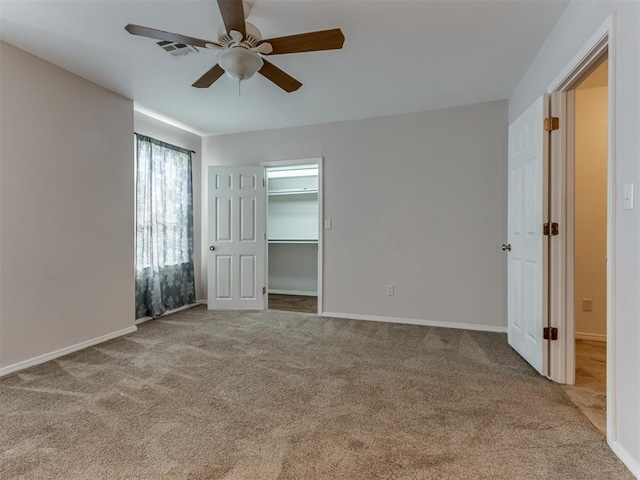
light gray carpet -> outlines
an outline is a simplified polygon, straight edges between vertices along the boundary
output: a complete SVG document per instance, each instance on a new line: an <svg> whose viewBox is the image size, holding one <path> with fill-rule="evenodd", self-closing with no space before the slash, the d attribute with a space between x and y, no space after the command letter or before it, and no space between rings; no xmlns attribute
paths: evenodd
<svg viewBox="0 0 640 480"><path fill-rule="evenodd" d="M200 306L141 326L138 332L0 379L0 478L57 479L486 479L633 479L607 446L602 436L564 397L560 388L537 375L507 346L505 335L369 322L319 318L312 315L286 312L210 313Z"/></svg>

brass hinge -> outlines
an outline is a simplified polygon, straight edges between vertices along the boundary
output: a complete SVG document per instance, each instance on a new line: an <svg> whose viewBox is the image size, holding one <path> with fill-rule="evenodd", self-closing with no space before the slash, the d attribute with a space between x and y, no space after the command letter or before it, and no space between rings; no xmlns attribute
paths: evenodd
<svg viewBox="0 0 640 480"><path fill-rule="evenodd" d="M262 292L263 295L267 294L266 293L266 287L263 287Z"/></svg>
<svg viewBox="0 0 640 480"><path fill-rule="evenodd" d="M557 236L559 233L559 227L558 223L553 222L551 223L545 223L543 226L543 234L546 236Z"/></svg>
<svg viewBox="0 0 640 480"><path fill-rule="evenodd" d="M559 130L559 117L549 117L544 120L544 130L546 131L550 131Z"/></svg>
<svg viewBox="0 0 640 480"><path fill-rule="evenodd" d="M544 327L543 330L543 339L548 340L558 340L558 328Z"/></svg>

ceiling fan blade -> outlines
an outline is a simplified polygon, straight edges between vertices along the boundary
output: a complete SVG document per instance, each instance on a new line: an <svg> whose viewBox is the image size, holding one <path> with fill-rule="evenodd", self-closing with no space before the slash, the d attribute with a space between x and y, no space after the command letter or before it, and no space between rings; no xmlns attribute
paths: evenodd
<svg viewBox="0 0 640 480"><path fill-rule="evenodd" d="M226 72L217 63L216 65L199 78L197 81L192 84L193 87L200 88L208 88Z"/></svg>
<svg viewBox="0 0 640 480"><path fill-rule="evenodd" d="M224 24L228 34L232 31L237 31L243 34L243 38L246 37L246 33L244 13L243 4L242 0L218 0L218 5L221 12Z"/></svg>
<svg viewBox="0 0 640 480"><path fill-rule="evenodd" d="M318 31L299 34L263 40L264 43L269 43L273 48L271 55L306 52L326 50L339 49L343 47L345 37L340 29L332 29L330 30Z"/></svg>
<svg viewBox="0 0 640 480"><path fill-rule="evenodd" d="M174 43L179 43L208 49L207 44L218 45L217 42L186 36L174 33L151 28L133 24L128 24L124 29L131 34L150 38L158 40L162 40Z"/></svg>
<svg viewBox="0 0 640 480"><path fill-rule="evenodd" d="M303 85L299 81L289 75L268 61L263 59L264 63L263 67L258 72L277 85L288 93L298 90Z"/></svg>

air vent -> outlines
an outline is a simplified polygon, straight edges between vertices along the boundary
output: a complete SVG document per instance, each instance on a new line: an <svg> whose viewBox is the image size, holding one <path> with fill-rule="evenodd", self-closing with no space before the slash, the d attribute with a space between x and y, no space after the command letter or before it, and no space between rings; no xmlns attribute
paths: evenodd
<svg viewBox="0 0 640 480"><path fill-rule="evenodd" d="M173 43L166 41L162 41L157 43L161 47L167 52L174 56L182 56L191 54L198 53L198 48L189 45L178 43Z"/></svg>

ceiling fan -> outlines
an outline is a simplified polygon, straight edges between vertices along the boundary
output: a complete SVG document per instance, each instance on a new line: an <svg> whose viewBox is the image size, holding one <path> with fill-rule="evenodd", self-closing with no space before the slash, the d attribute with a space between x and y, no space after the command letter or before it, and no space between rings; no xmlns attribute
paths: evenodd
<svg viewBox="0 0 640 480"><path fill-rule="evenodd" d="M251 4L242 0L217 0L223 18L224 26L219 29L217 42L192 37L132 24L126 25L125 30L131 34L172 43L219 50L218 63L191 85L197 88L208 88L225 73L230 77L238 81L247 80L258 72L288 93L298 90L302 86L300 82L266 60L263 56L337 49L341 49L344 43L345 37L340 29L324 30L280 37L263 40L260 32L256 26L245 21L250 12Z"/></svg>

